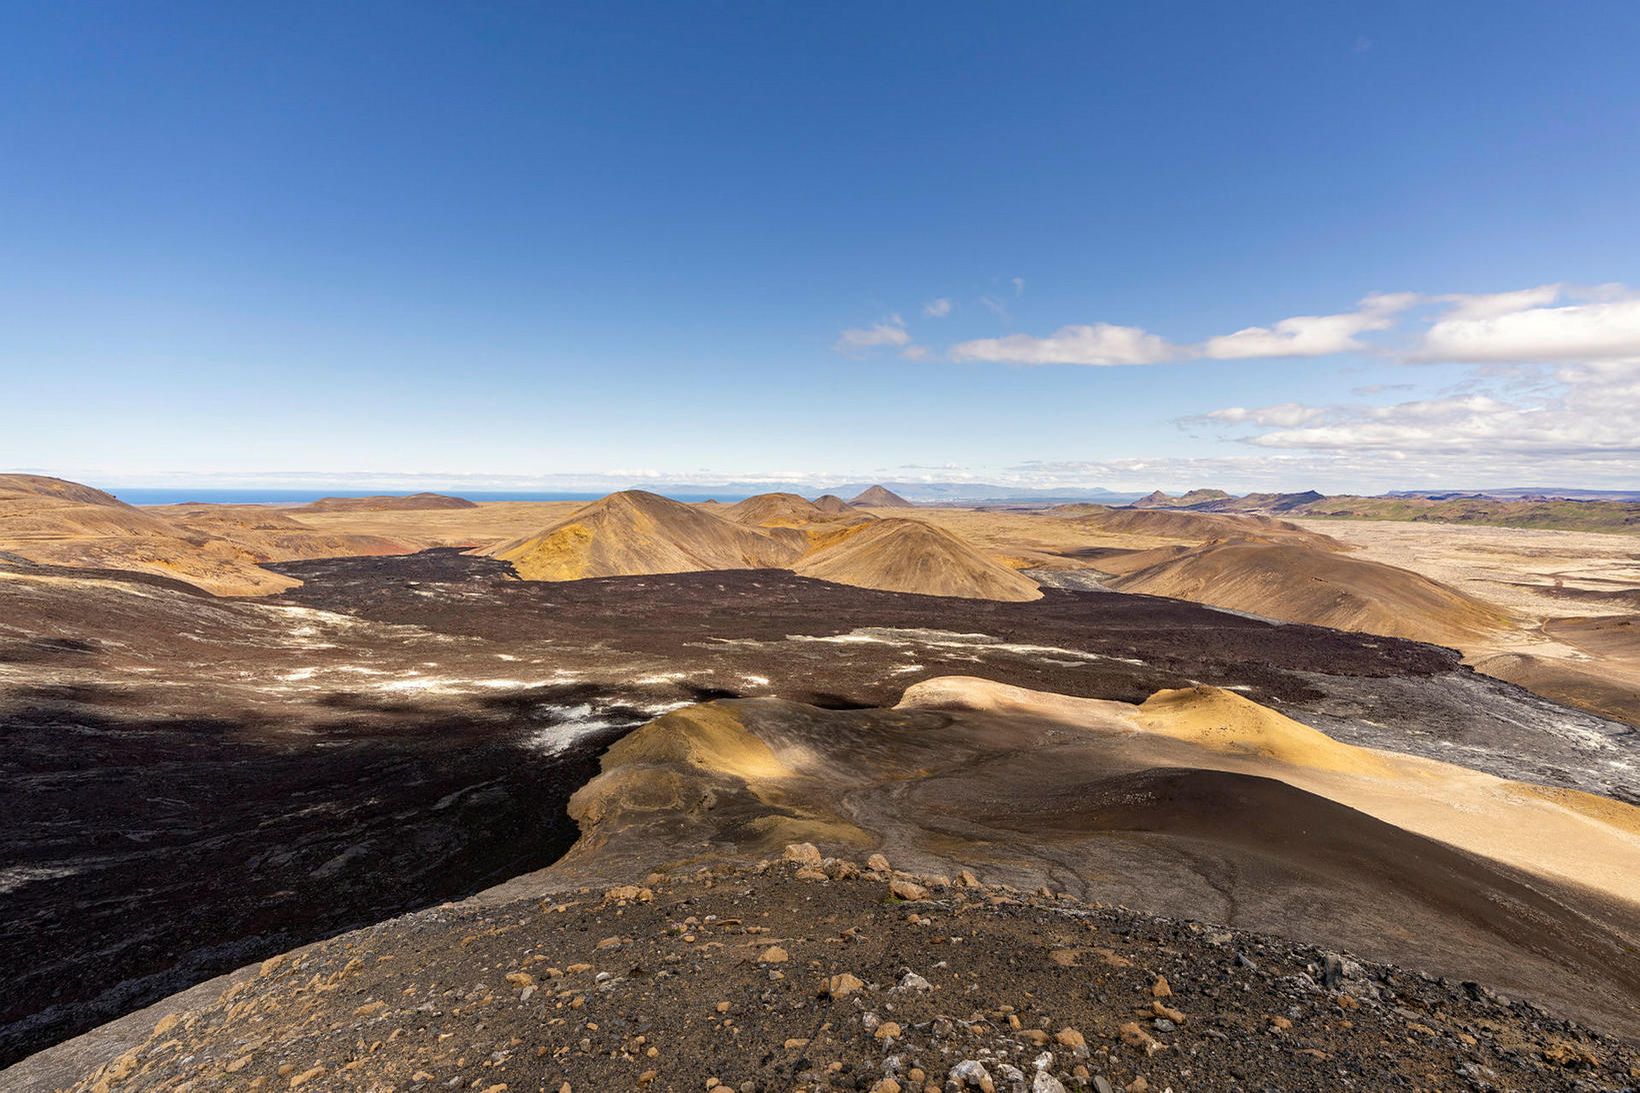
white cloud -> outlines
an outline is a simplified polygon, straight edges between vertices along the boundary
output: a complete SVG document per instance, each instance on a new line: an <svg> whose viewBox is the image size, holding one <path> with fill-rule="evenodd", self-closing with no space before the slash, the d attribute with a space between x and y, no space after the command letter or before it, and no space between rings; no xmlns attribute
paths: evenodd
<svg viewBox="0 0 1640 1093"><path fill-rule="evenodd" d="M1360 350L1368 347L1356 338L1362 333L1387 329L1393 325L1395 315L1418 301L1414 293L1372 295L1362 300L1354 312L1322 316L1299 316L1281 320L1272 327L1249 327L1230 334L1208 339L1202 346L1202 355L1214 359L1235 359L1321 356Z"/></svg>
<svg viewBox="0 0 1640 1093"><path fill-rule="evenodd" d="M1205 417L1224 423L1235 424L1249 423L1263 427L1275 426L1288 427L1300 425L1321 417L1327 411L1318 407L1312 407L1290 402L1259 408L1231 407L1209 412Z"/></svg>
<svg viewBox="0 0 1640 1093"><path fill-rule="evenodd" d="M1067 364L1100 366L1154 364L1178 358L1179 350L1162 338L1135 327L1097 323L1062 327L1049 336L1040 338L1022 334L960 343L951 350L951 360L1028 364Z"/></svg>
<svg viewBox="0 0 1640 1093"><path fill-rule="evenodd" d="M1566 291L1556 284L1519 292L1456 298L1452 307L1429 328L1412 358L1418 360L1474 363L1508 362L1610 361L1640 358L1640 294L1618 287L1603 290L1602 298L1565 306L1544 306L1559 300Z"/></svg>
<svg viewBox="0 0 1640 1093"><path fill-rule="evenodd" d="M911 344L911 337L901 316L896 314L867 328L854 328L843 330L833 347L837 352L852 353L879 347L902 347Z"/></svg>
<svg viewBox="0 0 1640 1093"><path fill-rule="evenodd" d="M923 315L933 318L942 318L948 316L953 308L952 301L948 298L940 297L927 302L923 307Z"/></svg>
<svg viewBox="0 0 1640 1093"><path fill-rule="evenodd" d="M930 351L927 347L913 344L907 346L901 350L900 356L906 359L919 361L928 359L930 355Z"/></svg>
<svg viewBox="0 0 1640 1093"><path fill-rule="evenodd" d="M1025 290L1025 278L1016 276L1010 279L1016 297L1023 297Z"/></svg>
<svg viewBox="0 0 1640 1093"><path fill-rule="evenodd" d="M1011 320L1011 315L1006 305L1001 301L989 295L979 297L979 303L1006 322Z"/></svg>
<svg viewBox="0 0 1640 1093"><path fill-rule="evenodd" d="M1495 458L1504 453L1539 453L1563 457L1621 456L1629 460L1632 479L1635 455L1640 455L1640 387L1640 362L1594 362L1560 367L1553 374L1549 386L1510 402L1485 393L1404 402L1389 406L1359 406L1329 409L1316 415L1317 424L1281 428L1249 439L1258 447L1337 452L1454 453L1467 458Z"/></svg>
<svg viewBox="0 0 1640 1093"><path fill-rule="evenodd" d="M1534 288L1487 294L1450 294L1437 298L1442 302L1451 304L1446 317L1457 319L1483 319L1518 311L1550 305L1558 299L1563 288L1561 284L1550 284Z"/></svg>

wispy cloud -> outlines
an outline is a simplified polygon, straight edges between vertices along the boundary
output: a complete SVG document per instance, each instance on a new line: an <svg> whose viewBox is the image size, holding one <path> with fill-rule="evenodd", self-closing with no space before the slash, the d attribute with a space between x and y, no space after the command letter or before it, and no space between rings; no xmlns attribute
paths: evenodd
<svg viewBox="0 0 1640 1093"><path fill-rule="evenodd" d="M949 298L940 297L925 303L923 307L923 314L928 317L935 318L943 318L951 314L954 305Z"/></svg>
<svg viewBox="0 0 1640 1093"><path fill-rule="evenodd" d="M1065 326L1045 338L1021 334L963 342L951 350L951 360L1037 365L1050 364L1068 364L1102 366L1152 364L1176 358L1179 350L1161 338L1135 327L1099 323L1089 325Z"/></svg>
<svg viewBox="0 0 1640 1093"><path fill-rule="evenodd" d="M1202 355L1214 359L1316 357L1363 350L1368 347L1357 339L1361 333L1389 329L1394 323L1395 315L1418 301L1413 293L1372 295L1362 300L1354 312L1321 316L1299 316L1281 320L1271 327L1253 326L1229 334L1208 339L1201 348Z"/></svg>
<svg viewBox="0 0 1640 1093"><path fill-rule="evenodd" d="M1289 402L1260 408L1232 407L1212 411L1204 415L1207 419L1230 424L1250 423L1260 426L1272 426L1291 427L1315 420L1325 414L1325 409Z"/></svg>
<svg viewBox="0 0 1640 1093"><path fill-rule="evenodd" d="M901 347L909 345L912 340L901 315L895 314L868 327L846 329L839 336L834 346L838 352L853 353L880 347Z"/></svg>

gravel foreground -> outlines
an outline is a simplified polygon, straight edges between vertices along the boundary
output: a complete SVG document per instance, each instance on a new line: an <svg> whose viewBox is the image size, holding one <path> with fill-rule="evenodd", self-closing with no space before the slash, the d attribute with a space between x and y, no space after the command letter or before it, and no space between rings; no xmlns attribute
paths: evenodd
<svg viewBox="0 0 1640 1093"><path fill-rule="evenodd" d="M1280 940L984 883L968 871L952 879L894 872L880 855L861 863L822 857L812 845L796 844L778 862L648 877L640 884L556 893L540 901L444 905L274 958L233 981L214 1005L163 1015L148 1040L70 1087L77 1090L476 1090L482 1093L573 1093L602 1090L872 1090L878 1093L1248 1090L1616 1090L1640 1088L1640 1057L1634 1047L1468 983L1457 983Z"/></svg>

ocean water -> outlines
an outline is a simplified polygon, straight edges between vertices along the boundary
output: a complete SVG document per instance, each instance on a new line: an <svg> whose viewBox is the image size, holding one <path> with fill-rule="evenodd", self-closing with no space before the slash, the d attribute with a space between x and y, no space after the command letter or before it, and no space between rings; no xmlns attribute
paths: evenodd
<svg viewBox="0 0 1640 1093"><path fill-rule="evenodd" d="M152 488L111 488L106 491L132 505L166 505L190 503L249 504L283 505L308 503L324 497L354 497L421 492L413 489L375 489L355 490L339 489L173 488L156 487ZM451 489L433 491L461 497L477 502L490 501L590 501L606 496L609 491L585 492L474 491ZM731 502L744 499L748 495L741 493L667 494L676 500L690 502L714 499Z"/></svg>

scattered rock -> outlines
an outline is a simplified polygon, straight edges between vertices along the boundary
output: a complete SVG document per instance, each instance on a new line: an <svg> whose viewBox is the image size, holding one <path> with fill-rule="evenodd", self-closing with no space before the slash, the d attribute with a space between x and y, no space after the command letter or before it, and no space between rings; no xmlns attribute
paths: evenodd
<svg viewBox="0 0 1640 1093"><path fill-rule="evenodd" d="M636 885L623 885L607 889L604 895L605 900L613 902L618 901L650 902L653 898L653 893L650 888Z"/></svg>
<svg viewBox="0 0 1640 1093"><path fill-rule="evenodd" d="M995 1086L992 1078L986 1067L976 1060L968 1059L958 1063L948 1071L946 1086L948 1090L978 1090L982 1093L995 1093Z"/></svg>
<svg viewBox="0 0 1640 1093"><path fill-rule="evenodd" d="M864 982L848 971L832 976L826 981L825 992L833 999L839 999L858 991L862 990L865 986Z"/></svg>
<svg viewBox="0 0 1640 1093"><path fill-rule="evenodd" d="M783 859L800 865L817 868L821 866L823 859L821 853L813 843L797 843L788 845L784 848Z"/></svg>
<svg viewBox="0 0 1640 1093"><path fill-rule="evenodd" d="M926 899L929 894L928 889L910 880L896 878L890 881L889 888L891 894L898 899L909 901L918 901Z"/></svg>

